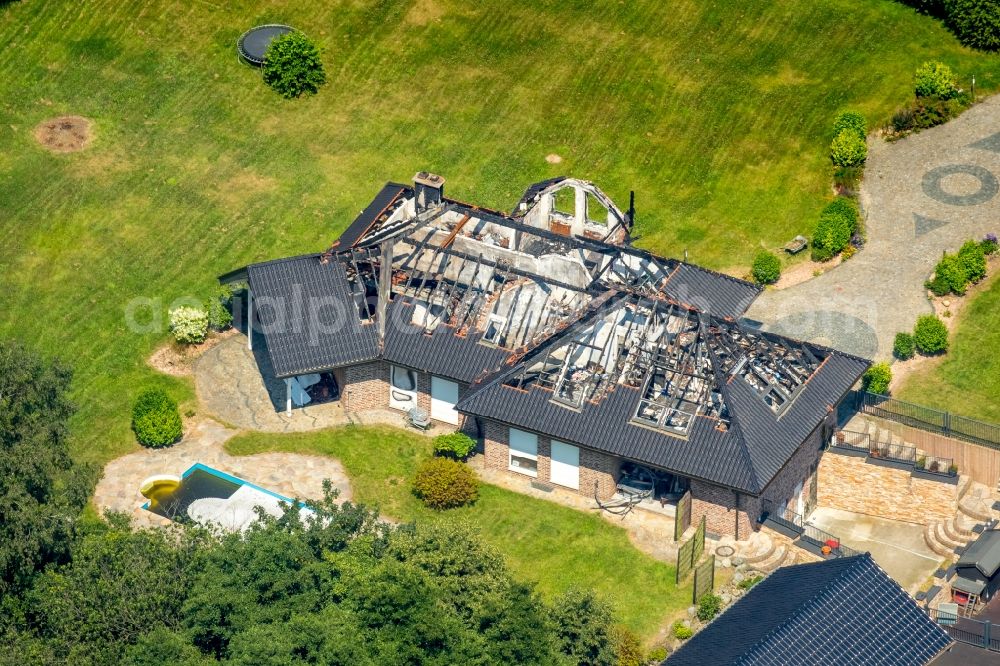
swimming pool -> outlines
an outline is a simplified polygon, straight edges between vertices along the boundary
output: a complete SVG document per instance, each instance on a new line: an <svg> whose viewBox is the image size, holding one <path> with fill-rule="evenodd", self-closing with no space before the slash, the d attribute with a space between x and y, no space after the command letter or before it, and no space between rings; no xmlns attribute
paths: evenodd
<svg viewBox="0 0 1000 666"><path fill-rule="evenodd" d="M293 500L239 478L197 462L182 474L180 485L176 490L143 505L144 509L182 524L216 525L227 531L242 531L259 518L255 509L259 507L266 513L276 517L283 514L283 505L292 504ZM300 504L300 514L313 513Z"/></svg>

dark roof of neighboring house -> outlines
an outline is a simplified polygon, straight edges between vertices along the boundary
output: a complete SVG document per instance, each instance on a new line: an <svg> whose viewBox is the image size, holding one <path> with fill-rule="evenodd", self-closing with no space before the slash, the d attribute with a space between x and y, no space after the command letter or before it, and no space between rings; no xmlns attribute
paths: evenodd
<svg viewBox="0 0 1000 666"><path fill-rule="evenodd" d="M718 428L718 421L699 414L684 437L636 423L633 418L642 399L642 391L626 386L617 386L597 402L587 402L578 410L554 402L552 390L535 385L523 390L506 382L549 348L567 344L574 331L602 314L602 308L594 308L574 326L555 335L511 366L501 370L473 385L469 393L456 405L459 411L529 430L695 478L721 484L756 495L762 492L804 441L870 365L870 361L814 345L808 346L826 357L784 411L777 415L749 385L732 377L720 385L731 421L725 430ZM623 302L613 298L604 307L613 307ZM767 333L755 333L780 341L782 337Z"/></svg>
<svg viewBox="0 0 1000 666"><path fill-rule="evenodd" d="M379 349L376 325L362 322L358 318L343 264L335 258L324 263L318 253L251 265L247 267L247 276L253 296L252 303L267 341L268 351L277 377L286 377L371 360L378 357Z"/></svg>
<svg viewBox="0 0 1000 666"><path fill-rule="evenodd" d="M412 188L398 183L387 182L375 197L345 230L334 244L332 249L346 249L356 244L364 235L367 230L376 222L383 211L392 204L398 196L412 194Z"/></svg>
<svg viewBox="0 0 1000 666"><path fill-rule="evenodd" d="M865 553L857 556L781 568L759 583L721 615L684 644L664 662L664 666L790 666L804 666L836 664L840 666L916 666L927 664L952 643L951 638Z"/></svg>
<svg viewBox="0 0 1000 666"><path fill-rule="evenodd" d="M975 567L985 578L990 578L995 575L1000 567L1000 530L986 530L970 545L960 557L957 563L958 567Z"/></svg>

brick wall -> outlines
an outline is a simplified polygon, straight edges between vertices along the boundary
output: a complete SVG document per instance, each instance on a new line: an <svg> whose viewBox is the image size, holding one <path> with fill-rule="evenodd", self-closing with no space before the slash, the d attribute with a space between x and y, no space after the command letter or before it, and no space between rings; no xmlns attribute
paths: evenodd
<svg viewBox="0 0 1000 666"><path fill-rule="evenodd" d="M750 515L744 506L747 497L739 496L731 489L691 479L690 489L692 498L691 525L697 525L703 515L706 520L706 529L715 534L736 536L737 526L737 517L739 520L739 538L745 538L749 535L752 523ZM739 508L736 507L739 500Z"/></svg>
<svg viewBox="0 0 1000 666"><path fill-rule="evenodd" d="M598 495L603 499L609 498L615 491L620 460L613 456L578 446L580 454L580 466L579 493L593 498L596 482ZM526 476L508 469L509 455L509 429L507 425L493 421L484 421L484 439L483 444L486 467L505 471L518 477ZM538 435L538 469L537 480L551 484L551 438Z"/></svg>
<svg viewBox="0 0 1000 666"><path fill-rule="evenodd" d="M798 501L801 494L803 507L809 504L809 495L810 485L815 474L813 467L817 465L822 455L822 440L826 432L821 425L810 435L786 464L764 490L761 497L778 505L787 500L787 506L793 511L797 511ZM802 484L800 495L794 493L800 481Z"/></svg>
<svg viewBox="0 0 1000 666"><path fill-rule="evenodd" d="M824 454L819 466L819 505L827 507L913 523L925 524L953 516L957 509L958 492L957 485L934 480L914 478L909 470L869 463L866 458L840 454L831 450Z"/></svg>
<svg viewBox="0 0 1000 666"><path fill-rule="evenodd" d="M377 361L343 368L342 404L345 410L355 412L371 409L388 407L388 393L389 379L388 364Z"/></svg>

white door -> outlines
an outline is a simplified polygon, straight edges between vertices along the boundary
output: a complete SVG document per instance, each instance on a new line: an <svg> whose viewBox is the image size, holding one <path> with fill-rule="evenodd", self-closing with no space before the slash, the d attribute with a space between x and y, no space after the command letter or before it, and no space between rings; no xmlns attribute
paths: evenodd
<svg viewBox="0 0 1000 666"><path fill-rule="evenodd" d="M397 366L391 366L391 377L389 403L389 407L406 412L417 406L417 376L415 371Z"/></svg>
<svg viewBox="0 0 1000 666"><path fill-rule="evenodd" d="M550 479L552 483L579 490L579 451L578 447L554 440L551 443L551 456Z"/></svg>
<svg viewBox="0 0 1000 666"><path fill-rule="evenodd" d="M431 376L431 418L443 422L458 425L459 421L459 413L454 409L458 400L459 388L458 383Z"/></svg>
<svg viewBox="0 0 1000 666"><path fill-rule="evenodd" d="M801 481L795 486L794 494L796 505L796 511L800 516L804 515L805 511L803 495L803 484Z"/></svg>

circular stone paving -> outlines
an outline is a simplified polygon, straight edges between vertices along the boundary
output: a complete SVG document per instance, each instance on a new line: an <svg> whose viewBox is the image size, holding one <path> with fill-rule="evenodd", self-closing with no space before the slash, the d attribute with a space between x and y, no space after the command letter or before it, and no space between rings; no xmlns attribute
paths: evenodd
<svg viewBox="0 0 1000 666"><path fill-rule="evenodd" d="M1000 189L1000 184L992 173L984 167L968 164L957 164L937 167L925 173L922 180L922 188L925 194L935 200L948 205L969 206L985 203L994 197ZM974 183L964 182L969 180L978 181L978 186ZM955 176L965 176L965 178L955 178Z"/></svg>
<svg viewBox="0 0 1000 666"><path fill-rule="evenodd" d="M875 330L867 323L858 317L835 311L805 311L786 316L774 323L768 330L792 338L809 340L866 358L873 358L878 350L878 340Z"/></svg>

